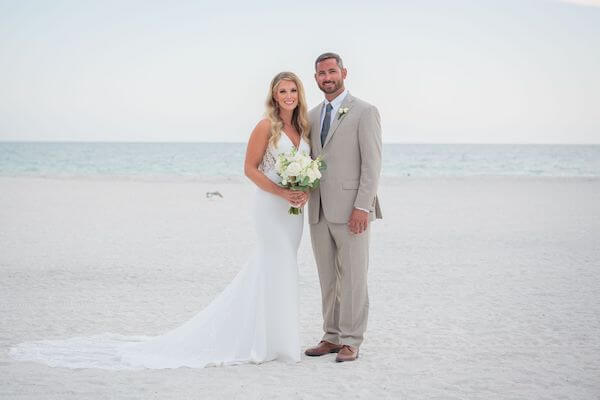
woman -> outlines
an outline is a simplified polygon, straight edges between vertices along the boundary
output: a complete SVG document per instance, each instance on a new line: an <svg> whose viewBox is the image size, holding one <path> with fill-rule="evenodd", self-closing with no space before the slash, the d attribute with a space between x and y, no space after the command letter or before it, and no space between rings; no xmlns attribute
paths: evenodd
<svg viewBox="0 0 600 400"><path fill-rule="evenodd" d="M248 142L244 172L258 186L252 207L252 214L258 242L256 253L228 286L203 310L184 324L162 335L154 337L129 337L107 334L84 338L23 343L12 348L9 353L13 358L41 362L54 366L77 368L94 367L107 369L201 367L212 365L226 365L252 362L258 363L276 359L287 362L300 362L296 257L303 227L303 218L287 214L289 205L302 206L308 201L305 193L286 189L278 186L279 178L274 169L276 157L294 147L309 154L309 128L303 87L297 76L289 72L281 72L272 80L267 100L266 118L259 122L253 131Z"/></svg>

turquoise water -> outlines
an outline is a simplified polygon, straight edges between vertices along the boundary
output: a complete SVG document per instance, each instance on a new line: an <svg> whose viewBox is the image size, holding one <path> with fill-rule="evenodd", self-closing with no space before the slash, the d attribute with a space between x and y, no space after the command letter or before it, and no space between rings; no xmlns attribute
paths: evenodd
<svg viewBox="0 0 600 400"><path fill-rule="evenodd" d="M245 154L245 144L239 143L99 143L43 142L0 142L0 176L117 176L150 178L155 177L238 177L243 175L243 161ZM600 177L600 145L491 145L469 144L384 144L382 175L390 177L409 176L425 177L448 176L554 176Z"/></svg>

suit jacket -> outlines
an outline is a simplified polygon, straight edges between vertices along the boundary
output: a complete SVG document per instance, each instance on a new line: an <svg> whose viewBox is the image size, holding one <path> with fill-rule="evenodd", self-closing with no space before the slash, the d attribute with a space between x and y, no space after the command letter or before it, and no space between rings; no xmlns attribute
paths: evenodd
<svg viewBox="0 0 600 400"><path fill-rule="evenodd" d="M344 115L338 114L334 116L325 143L321 147L320 132L321 128L320 119L323 103L309 111L309 117L311 128L311 151L313 158L320 155L327 164L327 169L323 171L319 187L311 192L309 203L309 224L316 224L319 220L321 206L326 220L333 223L347 223L354 207L370 210L370 220L382 217L377 191L381 168L382 150L382 138L379 112L376 107L355 97L348 93L339 109L348 108L348 112Z"/></svg>

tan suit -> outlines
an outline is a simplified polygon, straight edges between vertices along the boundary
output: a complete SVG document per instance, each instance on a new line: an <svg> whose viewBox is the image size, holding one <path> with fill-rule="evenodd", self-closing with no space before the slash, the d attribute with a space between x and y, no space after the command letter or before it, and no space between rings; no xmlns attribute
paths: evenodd
<svg viewBox="0 0 600 400"><path fill-rule="evenodd" d="M367 324L369 302L367 288L369 229L358 235L351 233L347 225L354 207L370 210L370 221L382 217L378 198L376 193L381 169L382 147L380 117L376 108L348 93L340 108L348 108L347 114L334 116L323 147L320 140L322 103L308 113L311 124L311 149L313 157L321 155L327 164L319 188L311 192L309 203L309 218L312 245L318 269L322 295L323 327L325 332L323 339L336 344L344 344L360 347Z"/></svg>

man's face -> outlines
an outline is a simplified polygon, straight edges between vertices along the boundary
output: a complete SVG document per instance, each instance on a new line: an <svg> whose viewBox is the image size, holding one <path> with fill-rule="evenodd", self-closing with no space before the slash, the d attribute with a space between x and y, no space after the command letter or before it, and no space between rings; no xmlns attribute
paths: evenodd
<svg viewBox="0 0 600 400"><path fill-rule="evenodd" d="M340 93L344 90L344 82L347 72L345 68L341 69L334 58L329 58L318 63L316 67L315 79L320 89L327 95L336 95Z"/></svg>

